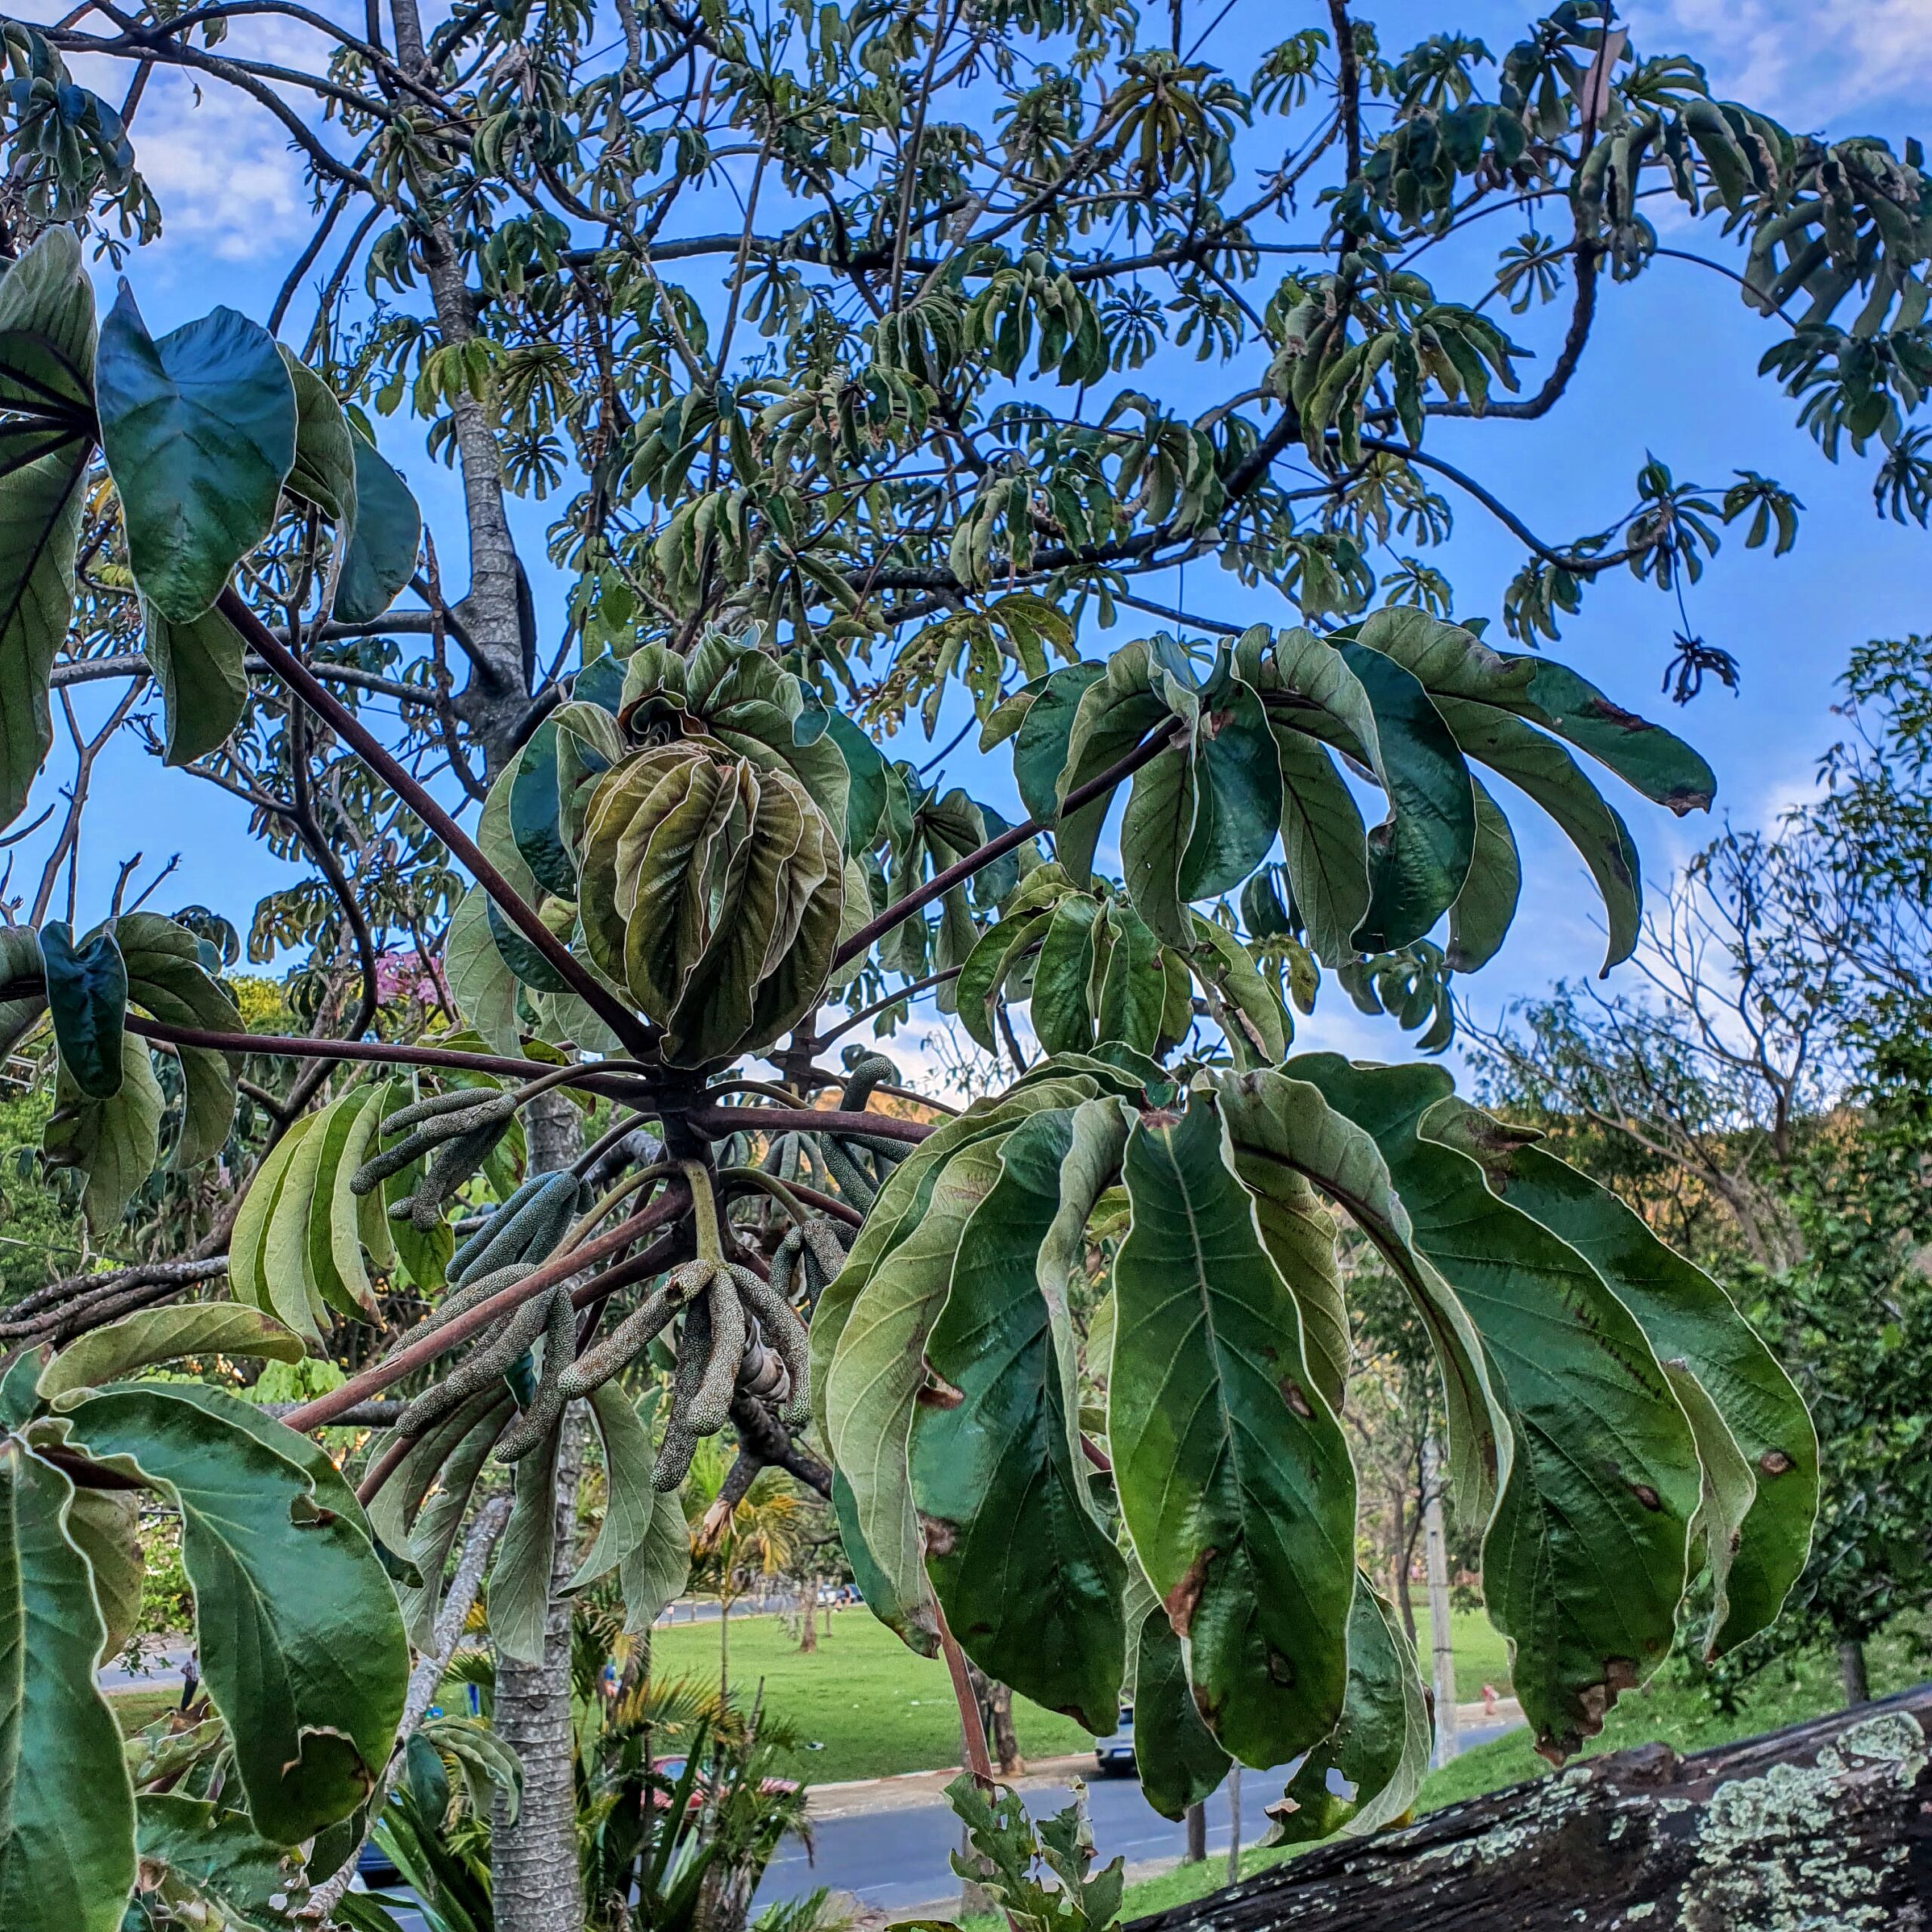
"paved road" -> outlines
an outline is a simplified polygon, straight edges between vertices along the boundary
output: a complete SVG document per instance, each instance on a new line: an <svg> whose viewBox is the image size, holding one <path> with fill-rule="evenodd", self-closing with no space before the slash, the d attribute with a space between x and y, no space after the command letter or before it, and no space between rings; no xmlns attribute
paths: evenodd
<svg viewBox="0 0 1932 1932"><path fill-rule="evenodd" d="M959 1823L942 1801L824 1820L814 1827L811 1854L796 1840L788 1840L765 1874L753 1908L802 1895L821 1885L852 1894L869 1906L896 1912L957 1894L948 1857L959 1845ZM1100 1862L1123 1855L1131 1866L1146 1861L1180 1857L1184 1849L1183 1828L1155 1813L1132 1777L1112 1777L1088 1783L1089 1810ZM1243 1840L1248 1844L1260 1841L1269 1826L1262 1807L1276 1801L1291 1773L1285 1768L1272 1773L1246 1772L1243 1781ZM1208 1803L1209 1852L1224 1854L1229 1841L1229 1818L1226 1787ZM1023 1792L1029 1813L1048 1815L1069 1801L1066 1787L1041 1786ZM1470 1749L1512 1728L1507 1725L1463 1730L1461 1746Z"/></svg>

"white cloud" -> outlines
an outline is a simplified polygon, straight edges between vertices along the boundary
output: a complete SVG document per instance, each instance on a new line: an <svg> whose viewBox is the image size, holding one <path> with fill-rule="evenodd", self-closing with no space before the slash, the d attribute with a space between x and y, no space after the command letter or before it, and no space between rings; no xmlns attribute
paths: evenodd
<svg viewBox="0 0 1932 1932"><path fill-rule="evenodd" d="M1932 71L1932 0L1654 0L1630 8L1635 41L1641 52L1682 47L1705 63L1717 94L1748 102L1801 131L1851 131L1841 123L1848 115L1866 117L1876 107L1922 104Z"/></svg>

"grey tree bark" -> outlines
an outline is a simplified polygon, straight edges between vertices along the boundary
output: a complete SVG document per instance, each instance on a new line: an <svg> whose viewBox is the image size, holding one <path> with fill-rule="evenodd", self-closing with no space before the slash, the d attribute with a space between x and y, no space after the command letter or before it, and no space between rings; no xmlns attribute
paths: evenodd
<svg viewBox="0 0 1932 1932"><path fill-rule="evenodd" d="M543 1657L535 1666L498 1659L494 1696L494 1729L523 1761L524 1777L520 1808L512 1824L500 1802L493 1822L491 1878L496 1932L582 1932L584 1907L575 1833L574 1748L571 1696L571 1605L563 1592L573 1569L576 1499L584 1443L581 1405L573 1404L563 1419L558 1461L552 1591ZM580 1119L574 1103L554 1092L535 1101L525 1114L529 1171L553 1171L566 1165L581 1149Z"/></svg>
<svg viewBox="0 0 1932 1932"><path fill-rule="evenodd" d="M1458 1717L1447 1542L1442 1503L1441 1460L1432 1438L1425 1441L1422 1460L1425 1495L1423 1509L1426 1580L1432 1632L1432 1674L1434 1709L1434 1745L1431 1762L1438 1767L1459 1755Z"/></svg>
<svg viewBox="0 0 1932 1932"><path fill-rule="evenodd" d="M1205 1899L1134 1922L1134 1932L1380 1932L1414 1927L1434 1932L1566 1932L1672 1927L1674 1932L1929 1932L1932 1910L1932 1684L1784 1730L1682 1758L1661 1743L1588 1760L1564 1773L1443 1809L1407 1829L1318 1847Z"/></svg>

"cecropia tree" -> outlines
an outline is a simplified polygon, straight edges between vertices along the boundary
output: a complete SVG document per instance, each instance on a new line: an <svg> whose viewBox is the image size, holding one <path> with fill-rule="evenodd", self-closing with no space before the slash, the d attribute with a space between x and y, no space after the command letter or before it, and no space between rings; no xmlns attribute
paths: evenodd
<svg viewBox="0 0 1932 1932"><path fill-rule="evenodd" d="M26 1932L198 1912L249 1924L343 1904L473 1503L508 1481L514 1500L488 1589L501 1666L540 1668L554 1643L559 1484L586 1414L608 1500L561 1581L615 1576L639 1625L682 1585L685 1544L674 1497L698 1438L729 1431L737 1484L781 1466L828 1496L868 1601L909 1642L1106 1729L1131 1695L1149 1795L1173 1811L1254 1764L1307 1756L1279 1810L1284 1831L1360 1833L1407 1806L1427 1756L1414 1660L1355 1557L1355 1476L1338 1422L1347 1336L1338 1217L1367 1237L1414 1300L1442 1379L1457 1508L1486 1527L1491 1616L1516 1646L1515 1683L1553 1754L1586 1738L1671 1642L1688 1586L1733 1647L1775 1615L1805 1557L1817 1481L1811 1423L1728 1301L1609 1194L1459 1098L1447 1075L1290 1051L1324 972L1437 1047L1447 1041L1450 980L1503 945L1521 884L1506 796L1561 827L1603 898L1607 966L1634 946L1641 906L1633 843L1592 772L1683 813L1713 792L1703 761L1542 654L1501 652L1450 617L1441 485L1505 521L1529 559L1502 604L1518 639L1552 635L1607 570L1676 589L1715 549L1722 523L1787 547L1796 506L1755 474L1721 491L1640 478L1632 515L1570 543L1424 447L1431 423L1552 408L1577 374L1606 285L1647 274L1653 196L1743 239L1745 298L1783 329L1767 362L1828 450L1878 440L1881 501L1921 516L1929 499L1909 418L1931 366L1923 318L1932 220L1916 150L1792 137L1678 59L1640 60L1601 8L1566 4L1500 63L1440 35L1390 60L1339 2L1237 82L1179 3L1145 33L1130 10L1016 1L900 7L467 9L426 35L412 0L351 26L278 0L7 26L8 170L0 277L0 811L20 820L52 743L50 694L120 679L116 726L241 798L278 853L312 869L258 909L257 957L300 952L303 1034L251 1032L225 986L218 921L122 910L50 918L55 864L0 937L0 1033L57 1084L45 1149L99 1235L189 1201L193 1254L54 1284L4 1329L18 1352L0 1388L0 1917ZM156 337L130 292L98 324L82 238L113 253L158 221L128 131L161 68L239 91L278 115L320 192L316 226L264 328L226 308ZM94 1666L126 1624L135 1500L179 1508L213 1715L190 1743L129 1766ZM953 1115L857 1035L929 995L1011 1078ZM408 399L460 473L470 582L446 597L434 547L364 405L392 414ZM970 706L988 752L1008 746L1023 816L988 805L881 749L908 716ZM274 1421L214 1383L143 1372L261 1355L355 1364L343 1386ZM505 492L555 491L568 620L543 651ZM1234 574L1263 621L1165 609L1138 580L1210 561ZM1547 373L1520 393L1522 352L1491 312L1567 297ZM1081 1358L1068 1281L1108 1257L1104 1363ZM353 1492L308 1432L352 1416L384 1431ZM581 1912L500 1886L506 1932ZM119 110L64 63L133 63ZM1478 220L1524 211L1539 226L1484 259ZM312 271L321 297L300 355L278 343ZM321 50L309 67L248 37L272 22ZM411 1000L385 992L392 944L420 967ZM1126 642L1096 632L1123 611L1172 627ZM1730 660L1694 641L1680 682Z"/></svg>

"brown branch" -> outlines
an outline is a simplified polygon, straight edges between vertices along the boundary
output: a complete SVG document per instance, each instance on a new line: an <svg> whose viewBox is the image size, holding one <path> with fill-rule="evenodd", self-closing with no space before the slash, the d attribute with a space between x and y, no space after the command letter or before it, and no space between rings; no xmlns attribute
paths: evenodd
<svg viewBox="0 0 1932 1932"><path fill-rule="evenodd" d="M1345 140L1347 179L1352 182L1361 172L1360 66L1353 28L1348 14L1346 0L1329 0L1329 11L1338 62L1337 81L1340 121Z"/></svg>
<svg viewBox="0 0 1932 1932"><path fill-rule="evenodd" d="M1005 854L1109 792L1166 747L1183 722L1177 717L1161 728L1115 764L1068 795L1053 820L1032 817L937 873L923 885L882 912L841 945L833 957L835 967L860 954L917 911Z"/></svg>
<svg viewBox="0 0 1932 1932"><path fill-rule="evenodd" d="M232 587L224 591L218 608L307 708L337 733L465 866L546 960L635 1056L654 1057L654 1035L607 990L513 888L460 826L362 724L260 620Z"/></svg>
<svg viewBox="0 0 1932 1932"><path fill-rule="evenodd" d="M322 1426L465 1342L521 1304L598 1263L617 1255L634 1240L684 1214L691 1202L688 1189L675 1183L656 1201L602 1238L553 1257L521 1282L514 1284L318 1398L301 1406L285 1418L288 1427L307 1431ZM652 1270L640 1267L652 1257L647 1251L573 1291L573 1302L580 1306L614 1291L620 1273L633 1280Z"/></svg>
<svg viewBox="0 0 1932 1932"><path fill-rule="evenodd" d="M715 1140L735 1132L826 1132L848 1136L871 1136L918 1144L936 1130L934 1125L877 1113L759 1106L730 1107L716 1106L694 1109L688 1117L691 1126Z"/></svg>

